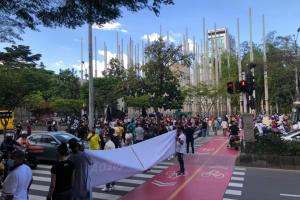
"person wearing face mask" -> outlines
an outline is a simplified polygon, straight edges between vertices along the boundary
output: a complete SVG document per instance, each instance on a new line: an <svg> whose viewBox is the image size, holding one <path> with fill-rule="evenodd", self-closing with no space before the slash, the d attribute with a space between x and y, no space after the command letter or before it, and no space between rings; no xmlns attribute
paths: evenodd
<svg viewBox="0 0 300 200"><path fill-rule="evenodd" d="M12 160L13 166L10 170L10 172L6 178L3 184L2 197L3 200L27 200L28 198L28 191L32 182L32 172L30 168L25 164L24 165L25 153L20 150L16 150L12 152L11 158Z"/></svg>

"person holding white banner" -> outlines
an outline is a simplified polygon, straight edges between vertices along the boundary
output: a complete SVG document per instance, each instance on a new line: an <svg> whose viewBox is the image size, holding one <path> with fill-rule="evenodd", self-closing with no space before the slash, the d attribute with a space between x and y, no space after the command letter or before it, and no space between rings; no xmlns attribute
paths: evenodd
<svg viewBox="0 0 300 200"><path fill-rule="evenodd" d="M179 128L177 128L176 143L176 151L178 159L178 160L180 167L180 171L177 172L178 175L181 176L185 174L184 161L183 157L184 155L186 143L186 137L184 133L183 132L184 128L182 126Z"/></svg>

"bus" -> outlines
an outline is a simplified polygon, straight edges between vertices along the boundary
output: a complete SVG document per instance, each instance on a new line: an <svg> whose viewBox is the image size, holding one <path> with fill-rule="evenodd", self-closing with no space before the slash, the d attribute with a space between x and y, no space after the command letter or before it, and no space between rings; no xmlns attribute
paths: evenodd
<svg viewBox="0 0 300 200"><path fill-rule="evenodd" d="M15 126L14 128L14 112L12 112L12 116L13 117L9 118L8 123L6 129L9 130L14 130ZM0 125L0 131L3 131L4 129L3 122L4 122L3 120L5 119L0 119L1 120ZM6 113L10 111L6 110L0 110L0 114L2 113Z"/></svg>

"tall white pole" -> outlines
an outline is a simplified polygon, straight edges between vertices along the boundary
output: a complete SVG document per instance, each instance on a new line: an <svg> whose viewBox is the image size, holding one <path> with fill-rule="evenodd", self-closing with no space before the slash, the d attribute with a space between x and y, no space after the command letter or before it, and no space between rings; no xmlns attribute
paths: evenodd
<svg viewBox="0 0 300 200"><path fill-rule="evenodd" d="M206 30L205 23L205 19L203 16L203 80L205 83L208 79L207 78L208 73L207 75L208 71L207 70L207 61L206 63L207 59L206 54L207 54L206 47Z"/></svg>
<svg viewBox="0 0 300 200"><path fill-rule="evenodd" d="M265 23L265 17L263 14L262 18L263 28L263 54L264 70L264 82L265 98L265 107L266 115L269 115L269 102L268 85L268 68L267 64L266 47L266 40Z"/></svg>
<svg viewBox="0 0 300 200"><path fill-rule="evenodd" d="M88 28L88 41L89 47L88 51L89 55L89 129L93 129L94 125L94 96L93 79L93 54L92 37L92 25L93 24L89 23Z"/></svg>
<svg viewBox="0 0 300 200"><path fill-rule="evenodd" d="M83 40L81 37L81 60L80 64L81 68L81 80L80 81L82 87L83 84L83 72L84 74L83 64L84 60L83 62Z"/></svg>
<svg viewBox="0 0 300 200"><path fill-rule="evenodd" d="M237 51L238 67L238 73L239 81L243 80L242 79L242 70L240 54L240 27L239 18L237 18ZM244 96L242 95L246 96L245 95L244 93L240 93L240 112L241 114L247 111L247 109L243 104L243 99L246 99L242 97Z"/></svg>
<svg viewBox="0 0 300 200"><path fill-rule="evenodd" d="M95 77L99 76L96 74L98 73L97 70L97 48L96 35L95 37L94 45L95 47L94 46L95 50L94 48L95 54Z"/></svg>
<svg viewBox="0 0 300 200"><path fill-rule="evenodd" d="M107 70L108 59L107 58L107 47L105 41L104 44L104 70Z"/></svg>
<svg viewBox="0 0 300 200"><path fill-rule="evenodd" d="M252 32L252 10L253 9L249 8L249 26L250 42L250 63L253 63L254 61L253 47ZM253 77L255 77L254 68L251 69L251 70ZM255 90L253 90L252 98L253 96L254 100L256 96L255 94ZM255 116L256 115L255 110L256 109L252 110L252 112Z"/></svg>

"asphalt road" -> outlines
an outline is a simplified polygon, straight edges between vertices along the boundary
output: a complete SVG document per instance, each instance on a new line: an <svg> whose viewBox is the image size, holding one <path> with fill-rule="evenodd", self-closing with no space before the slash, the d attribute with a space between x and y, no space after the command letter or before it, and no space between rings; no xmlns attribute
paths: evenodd
<svg viewBox="0 0 300 200"><path fill-rule="evenodd" d="M300 200L300 171L285 170L277 169L248 168L247 169L245 176L244 184L242 192L240 199L247 200Z"/></svg>

